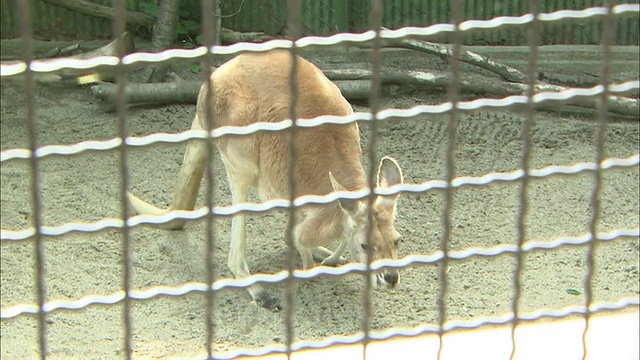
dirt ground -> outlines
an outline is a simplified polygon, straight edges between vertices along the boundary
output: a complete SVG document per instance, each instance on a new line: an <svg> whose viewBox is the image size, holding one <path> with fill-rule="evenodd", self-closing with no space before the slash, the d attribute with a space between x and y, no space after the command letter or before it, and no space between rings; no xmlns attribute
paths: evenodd
<svg viewBox="0 0 640 360"><path fill-rule="evenodd" d="M44 224L52 226L74 221L89 222L121 215L118 152L87 152L71 157L51 156L41 160L41 193ZM44 240L47 299L76 299L92 294L110 294L122 288L122 256L121 233L111 229L89 234L75 233ZM132 304L134 358L156 358L191 355L205 351L205 296L197 293L181 297L158 297ZM131 232L132 288L206 281L204 222L195 222L178 232L135 227ZM519 196L518 183L495 183L489 186L459 188L454 195L451 248L456 250L516 243ZM358 274L339 279L327 277L296 283L294 319L295 340L309 340L356 333L361 327L364 278ZM526 222L528 240L551 241L559 237L580 235L587 231L592 214L593 174L583 173L576 176L555 176L530 183ZM478 176L492 172L510 171L519 168L522 146L523 113L483 111L461 115L456 160L458 175ZM515 258L510 255L450 262L448 273L447 317L452 320L471 320L508 313L512 299ZM37 88L37 109L39 145L64 144L117 137L117 116L102 112L87 88L72 88L53 85ZM121 356L123 343L122 306L93 306L77 311L57 311L47 316L48 350L51 358L112 358ZM566 288L582 290L587 267L585 245L526 253L522 273L521 310L556 309L584 303L584 296L567 294ZM446 116L421 116L415 119L389 122L380 128L378 153L397 157L408 183L420 183L445 177ZM594 161L596 124L593 112L537 112L532 134L531 164L534 168ZM410 327L438 321L439 266L413 266L402 271L400 287L392 291L373 291L371 328ZM215 294L215 349L223 351L285 341L284 312L271 313L252 304L246 291L229 289ZM622 238L601 243L596 247L593 286L595 301L610 301L639 296L639 238ZM147 200L165 207L171 198L185 146L158 144L148 147L131 149L129 157L130 190ZM444 193L434 191L419 195L403 195L399 201L397 227L403 235L399 256L437 252L443 231ZM606 171L603 176L598 230L633 229L639 226L640 175L637 167ZM29 241L1 243L1 307L36 302L33 244ZM280 211L250 217L248 256L252 272L273 273L285 268L287 250L283 238L285 215ZM17 160L1 163L1 228L18 231L32 224L29 165L26 161ZM188 130L195 106L174 106L129 111L129 133L135 135ZM1 85L1 150L27 146L24 99L20 85ZM37 349L37 318L22 316L1 321L1 358L20 359L35 357ZM600 53L592 47L541 48L540 66L549 71L599 73ZM606 132L605 148L607 157L625 157L639 153L640 137L638 119L612 118ZM385 52L384 65L447 70L443 62L420 53ZM614 79L638 79L638 47L615 49ZM216 222L215 265L218 277L230 277L226 264L230 219L221 219ZM383 107L407 108L446 100L442 95L402 92L383 98ZM321 52L306 56L320 65L342 67L350 61L366 62L366 56L359 51ZM511 48L476 48L480 52L525 70L526 50ZM221 205L231 201L221 162L216 153L216 195ZM268 286L271 294L284 300L284 284ZM364 149L371 140L366 123L361 126ZM204 186L197 203L204 205ZM360 103L355 110L367 111Z"/></svg>

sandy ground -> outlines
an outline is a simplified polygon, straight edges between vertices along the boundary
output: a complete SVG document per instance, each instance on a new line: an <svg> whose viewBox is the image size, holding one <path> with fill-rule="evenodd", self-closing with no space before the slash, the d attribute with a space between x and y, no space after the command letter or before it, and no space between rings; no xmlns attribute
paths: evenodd
<svg viewBox="0 0 640 360"><path fill-rule="evenodd" d="M71 157L46 157L41 164L42 212L45 226L77 221L87 222L121 215L117 152L87 152ZM112 229L90 234L73 233L45 240L47 299L75 299L92 294L111 294L122 287L122 250L120 233ZM198 293L181 297L160 297L133 304L133 350L136 358L157 358L202 352L205 339L205 297ZM206 280L204 223L198 221L177 232L135 227L131 233L132 287L139 288ZM353 334L361 327L364 280L359 274L339 279L325 277L296 283L294 323L295 340ZM519 184L498 183L487 186L456 189L452 217L452 250L516 242ZM448 319L471 320L508 313L513 296L514 256L503 255L490 258L475 258L449 263L447 309ZM518 168L521 154L523 113L484 111L461 116L456 159L459 175L479 175ZM535 180L529 187L528 240L544 241L585 233L592 215L592 173ZM103 113L87 89L50 86L36 90L39 144L70 144L86 140L111 138L117 136L116 115ZM58 311L47 316L48 351L52 358L113 358L123 354L122 306L91 306L80 311ZM582 289L587 267L585 246L526 253L522 273L521 310L528 311L582 304L585 297L567 294L566 288ZM390 122L380 128L378 153L398 158L408 183L419 183L445 177L446 117L422 116L414 120ZM259 346L285 340L284 312L272 313L251 304L248 293L242 290L225 290L215 296L215 343L218 350ZM414 266L403 271L400 286L393 291L373 291L372 329L436 323L439 268L435 266ZM535 168L594 160L595 116L591 113L560 113L538 112L532 134L533 145L531 163ZM600 244L596 249L593 286L595 302L638 296L638 238L624 238ZM443 192L431 192L420 195L403 195L399 202L397 226L403 237L399 256L437 252L443 231ZM130 189L144 198L162 206L169 203L185 147L165 144L130 150ZM610 170L603 174L599 231L639 227L639 172L636 168ZM1 308L36 301L33 246L32 242L1 243ZM283 241L284 213L273 212L249 217L249 259L252 272L273 273L284 269L287 249ZM25 161L1 163L1 229L19 230L31 225L29 166ZM190 127L194 106L170 106L130 111L129 130L132 135L182 131ZM27 146L24 99L19 86L1 86L1 150ZM37 349L36 317L21 316L2 321L1 354L3 359L33 358ZM606 156L625 157L638 153L640 141L638 120L613 118L606 131ZM598 73L599 54L581 48L559 53L552 49L542 50L540 65L556 72L565 69ZM420 54L388 52L384 62L390 66L446 69L445 63ZM215 264L218 277L231 276L226 266L230 220L222 219L216 223ZM638 79L638 48L617 52L613 69L616 78ZM441 95L404 93L384 99L383 106L402 108L445 100ZM477 50L522 68L527 52L485 48ZM367 59L359 53L324 53L308 57L318 63L342 66L351 58ZM229 192L220 160L216 153L216 193L221 204L229 203ZM269 286L272 295L284 299L284 285ZM361 127L364 147L370 142L367 125ZM204 204L204 187L197 204Z"/></svg>

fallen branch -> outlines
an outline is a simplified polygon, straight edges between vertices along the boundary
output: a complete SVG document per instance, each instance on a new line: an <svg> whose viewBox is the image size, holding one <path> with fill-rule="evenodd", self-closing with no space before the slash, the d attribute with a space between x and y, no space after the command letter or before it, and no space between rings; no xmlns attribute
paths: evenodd
<svg viewBox="0 0 640 360"><path fill-rule="evenodd" d="M128 84L125 93L127 103L131 105L180 103L195 104L197 100L197 95L202 83L198 81L185 81L181 82L148 84ZM381 79L384 84L394 84L413 85L431 91L447 91L451 78L449 74L442 72L410 71L400 71L384 69L381 74ZM371 90L369 80L372 74L371 70L357 69L332 69L323 71L327 76L336 83L348 100L359 100L368 98ZM465 79L461 80L460 89L461 93L498 97L502 97L514 95L526 95L528 86L524 84L505 82L482 76L476 76L471 80ZM610 96L609 111L613 113L625 115L637 115L640 108L639 100L616 96ZM116 87L112 84L99 84L91 88L93 94L103 101L105 111L115 110ZM590 109L596 109L598 99L583 97L575 97L565 101L564 104ZM570 88L547 84L536 84L536 93L543 92L561 92ZM555 102L537 104L539 108L556 108L560 105Z"/></svg>
<svg viewBox="0 0 640 360"><path fill-rule="evenodd" d="M459 60L466 63L485 69L496 74L506 81L518 83L525 83L529 81L527 75L516 69L505 64L499 63L489 58L467 50L461 49ZM421 41L408 39L401 41L400 45L404 48L421 51L439 56L445 59L449 59L453 57L453 49L442 45L426 41Z"/></svg>
<svg viewBox="0 0 640 360"><path fill-rule="evenodd" d="M498 75L502 79L509 82L525 84L529 82L528 75L517 69L496 61L490 58L462 48L460 52L459 60L470 65L476 66ZM382 39L382 47L390 47L401 48L418 51L437 56L448 62L453 57L453 48L443 45L423 40L407 39L402 40L386 39ZM568 70L560 74L544 71L539 71L536 75L536 80L560 86L583 87L590 87L599 85L599 80L597 75L589 74L576 74ZM373 42L365 42L363 43L355 43L356 46L362 48L370 48Z"/></svg>
<svg viewBox="0 0 640 360"><path fill-rule="evenodd" d="M78 50L80 47L78 43L76 43L61 49L58 47L54 47L41 58L51 58L58 57L62 55L67 55L72 53Z"/></svg>
<svg viewBox="0 0 640 360"><path fill-rule="evenodd" d="M31 43L33 57L37 59L49 58L57 51L54 49L59 49L60 53L53 56L65 55L67 50L76 51L90 51L98 48L104 46L104 41L87 41L80 43L72 41L46 41L33 39ZM0 40L0 60L20 60L23 56L23 42L21 38L17 38L13 39L6 39ZM77 46L77 49L73 50L71 49Z"/></svg>
<svg viewBox="0 0 640 360"><path fill-rule="evenodd" d="M461 48L459 60L466 63L485 69L496 74L506 81L520 83L524 83L528 82L528 78L526 74L505 64L499 63L487 57ZM403 48L422 52L437 56L445 60L450 60L453 56L453 48L427 41L410 39L399 40L389 39L382 39L381 46L386 47L392 47ZM363 48L370 48L373 42L365 42L363 43L355 43L356 46Z"/></svg>
<svg viewBox="0 0 640 360"><path fill-rule="evenodd" d="M93 78L105 80L113 79L114 67L102 67L87 69L62 69L53 73L33 73L34 80L39 83L46 83L55 82L63 80L74 80L90 74ZM94 50L63 58L52 59L48 61L59 61L62 59L86 59L99 56L118 56L118 45L122 43L124 54L134 53L135 48L132 36L128 32L124 32L120 37L101 47ZM24 81L24 73L13 76L3 77L3 81L17 82ZM2 65L18 63L20 61L1 61ZM42 62L47 62L47 60L42 60Z"/></svg>

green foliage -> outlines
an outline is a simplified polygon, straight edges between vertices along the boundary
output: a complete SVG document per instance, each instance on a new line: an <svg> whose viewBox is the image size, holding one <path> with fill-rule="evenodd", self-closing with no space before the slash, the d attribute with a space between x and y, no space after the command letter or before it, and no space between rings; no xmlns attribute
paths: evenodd
<svg viewBox="0 0 640 360"><path fill-rule="evenodd" d="M192 48L201 44L200 25L198 22L193 20L195 18L189 9L188 4L188 0L182 0L180 3L180 7L178 10L178 21L176 27L175 34L177 39L182 42L185 48ZM158 14L158 7L155 0L141 0L138 5L140 11L156 19Z"/></svg>
<svg viewBox="0 0 640 360"><path fill-rule="evenodd" d="M138 6L141 12L142 12L156 19L157 17L158 8L156 2L153 0L146 0L139 2Z"/></svg>
<svg viewBox="0 0 640 360"><path fill-rule="evenodd" d="M176 30L177 35L181 35L192 34L198 31L200 26L198 23L192 20L187 20L179 22L178 22Z"/></svg>
<svg viewBox="0 0 640 360"><path fill-rule="evenodd" d="M189 68L192 73L199 74L200 72L200 63L193 63L191 64L190 64Z"/></svg>

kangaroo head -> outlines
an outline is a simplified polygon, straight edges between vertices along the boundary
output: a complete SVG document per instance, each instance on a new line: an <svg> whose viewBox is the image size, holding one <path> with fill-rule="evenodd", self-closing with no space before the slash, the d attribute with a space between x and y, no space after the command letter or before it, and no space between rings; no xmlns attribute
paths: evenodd
<svg viewBox="0 0 640 360"><path fill-rule="evenodd" d="M398 194L390 196L378 196L369 209L369 199L356 200L340 199L339 204L347 219L346 234L350 252L355 260L363 263L367 262L367 253L371 254L372 261L383 259L397 259L397 249L401 235L394 227L396 207ZM385 157L379 162L377 177L377 187L382 188L404 183L402 172L396 160L390 157ZM399 275L397 269L383 269L375 274L377 285L385 285L391 288L395 287L399 281ZM334 191L346 191L336 180L330 172L329 174ZM367 230L369 222L368 215L370 210L372 214L371 230ZM371 236L370 241L367 241L367 236Z"/></svg>

